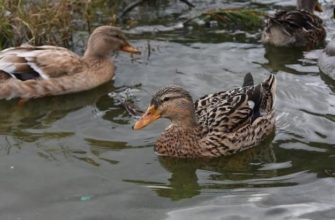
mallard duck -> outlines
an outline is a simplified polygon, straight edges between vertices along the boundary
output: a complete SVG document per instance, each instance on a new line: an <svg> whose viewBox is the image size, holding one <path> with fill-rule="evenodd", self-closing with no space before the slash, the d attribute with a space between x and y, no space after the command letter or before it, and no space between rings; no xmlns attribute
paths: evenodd
<svg viewBox="0 0 335 220"><path fill-rule="evenodd" d="M125 36L122 31L118 28L110 26L100 26L93 31L88 40L87 49L82 57L65 48L47 45L43 46L38 46L24 45L17 47L10 48L0 51L0 99L8 99L16 97L20 97L26 99L52 95L58 95L78 92L91 89L111 80L114 74L114 66L110 57L111 53L116 50L119 50L131 53L138 53L139 51L128 43Z"/></svg>
<svg viewBox="0 0 335 220"><path fill-rule="evenodd" d="M334 80L335 80L335 39L331 40L321 54L318 61L318 65L321 71L327 75Z"/></svg>
<svg viewBox="0 0 335 220"><path fill-rule="evenodd" d="M285 11L281 11L277 12L274 16L269 16L266 22L265 30L263 31L262 38L262 42L266 44L270 44L275 46L294 47L300 47L308 49L312 49L324 41L326 34L325 30L322 24L322 19L312 13L315 11L322 11L321 7L317 0L297 0L297 10Z"/></svg>
<svg viewBox="0 0 335 220"><path fill-rule="evenodd" d="M275 123L273 104L275 98L276 82L274 75L270 75L267 79L260 84L255 86L251 74L247 74L244 80L243 87L204 96L199 99L194 103L189 92L179 87L174 86L161 89L154 95L148 108L138 121L134 124L133 129L140 129L160 118L166 118L171 120L171 124L161 135L155 144L155 150L158 155L186 158L205 157L216 157L230 155L252 147L260 143L265 137L273 132Z"/></svg>

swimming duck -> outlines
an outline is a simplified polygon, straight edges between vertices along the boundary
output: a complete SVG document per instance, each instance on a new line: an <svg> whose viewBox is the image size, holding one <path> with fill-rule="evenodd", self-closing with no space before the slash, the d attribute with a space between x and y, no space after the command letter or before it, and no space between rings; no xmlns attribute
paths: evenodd
<svg viewBox="0 0 335 220"><path fill-rule="evenodd" d="M114 66L110 56L113 51L118 50L124 51L130 53L139 53L138 50L130 45L122 31L118 28L111 26L100 26L95 29L88 39L87 49L82 57L65 48L47 45L39 46L24 45L10 48L0 51L0 99L10 99L16 97L20 97L24 99L35 98L53 95L59 95L78 92L91 89L111 80L114 74Z"/></svg>
<svg viewBox="0 0 335 220"><path fill-rule="evenodd" d="M328 43L326 47L322 52L321 55L318 60L318 65L321 71L327 75L334 80L335 80L335 39L334 39Z"/></svg>
<svg viewBox="0 0 335 220"><path fill-rule="evenodd" d="M315 11L322 11L321 7L318 0L297 0L297 9L289 11L281 11L277 12L274 16L269 16L266 22L265 30L263 31L262 38L263 43L272 45L276 46L293 47L301 47L307 49L311 49L315 47L324 41L326 34L325 30L322 24L322 19L312 13Z"/></svg>
<svg viewBox="0 0 335 220"><path fill-rule="evenodd" d="M155 150L158 155L184 158L207 157L216 157L230 155L252 147L260 143L267 136L274 131L275 123L273 104L275 98L276 82L274 75L270 75L266 80L257 85L253 85L253 79L251 74L247 74L244 80L243 87L203 96L194 103L189 92L179 87L173 86L160 89L153 97L147 110L138 121L134 124L133 129L140 129L160 118L167 118L172 122L161 135L155 144Z"/></svg>

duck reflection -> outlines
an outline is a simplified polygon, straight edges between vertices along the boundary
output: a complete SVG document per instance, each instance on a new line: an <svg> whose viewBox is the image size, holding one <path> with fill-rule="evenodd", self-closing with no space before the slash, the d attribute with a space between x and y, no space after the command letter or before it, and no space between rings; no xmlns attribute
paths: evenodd
<svg viewBox="0 0 335 220"><path fill-rule="evenodd" d="M324 74L321 71L320 75L321 81L322 79L325 83L334 94L335 92L335 80L334 80L328 76Z"/></svg>
<svg viewBox="0 0 335 220"><path fill-rule="evenodd" d="M276 170L265 170L259 169L263 164L272 163L276 161L270 140L259 146L239 153L233 156L213 159L181 159L165 157L160 157L159 162L167 171L171 173L168 184L160 183L155 183L136 180L126 181L140 184L149 185L159 196L169 198L172 200L179 200L193 197L200 194L202 190L213 189L220 189L240 187L244 185L249 185L248 180L255 178L268 178L276 176ZM203 175L207 175L204 180Z"/></svg>
<svg viewBox="0 0 335 220"><path fill-rule="evenodd" d="M110 83L109 83L93 90L76 94L50 97L46 97L34 100L30 100L24 103L23 106L18 105L18 100L5 101L1 101L0 108L1 113L0 118L0 134L5 135L13 135L24 140L28 137L27 141L35 141L34 135L24 135L24 129L30 128L37 129L41 129L49 127L57 121L63 118L69 113L90 105L94 104L103 96L113 89ZM43 134L44 138L47 134ZM62 133L61 136L66 135Z"/></svg>
<svg viewBox="0 0 335 220"><path fill-rule="evenodd" d="M270 46L265 46L265 52L264 56L268 61L268 63L262 64L262 66L272 72L283 71L289 73L301 75L301 72L289 67L290 64L295 64L299 63L299 60L303 58L303 51L295 48L286 48Z"/></svg>
<svg viewBox="0 0 335 220"><path fill-rule="evenodd" d="M29 146L36 147L36 152L39 157L49 160L56 160L59 155L65 158L75 158L91 164L96 165L96 162L92 161L87 153L88 151L63 145L61 141L75 136L75 130L54 131L45 129L49 128L72 112L79 110L87 106L94 106L102 97L106 96L109 91L113 90L113 86L109 83L92 90L76 94L42 98L25 102L22 107L18 105L18 100L5 101L1 101L0 108L0 145L3 145L0 149L0 154L10 154L18 149ZM57 140L57 146L49 145L55 140Z"/></svg>

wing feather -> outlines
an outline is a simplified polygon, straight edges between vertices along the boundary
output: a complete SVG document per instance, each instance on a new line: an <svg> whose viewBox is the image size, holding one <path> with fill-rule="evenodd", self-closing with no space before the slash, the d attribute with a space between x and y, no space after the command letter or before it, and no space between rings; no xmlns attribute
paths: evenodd
<svg viewBox="0 0 335 220"><path fill-rule="evenodd" d="M196 115L200 124L207 132L213 131L217 132L221 131L228 132L232 132L240 128L249 123L252 123L255 119L272 111L275 93L275 79L273 75L270 75L263 83L253 86L248 86L220 92L204 96L199 99L195 102Z"/></svg>
<svg viewBox="0 0 335 220"><path fill-rule="evenodd" d="M46 79L58 77L66 75L73 73L80 72L85 65L78 55L64 48L52 46L42 46L38 47L28 46L22 46L24 47L9 48L0 52L0 70L6 73L13 78L16 78L21 80L36 79Z"/></svg>

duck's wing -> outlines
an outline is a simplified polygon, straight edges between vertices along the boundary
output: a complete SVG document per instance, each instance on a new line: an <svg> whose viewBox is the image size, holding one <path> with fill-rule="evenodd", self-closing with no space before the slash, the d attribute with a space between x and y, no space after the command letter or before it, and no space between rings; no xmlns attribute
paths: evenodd
<svg viewBox="0 0 335 220"><path fill-rule="evenodd" d="M257 118L272 111L275 91L275 80L274 75L270 75L270 77L260 84L256 86L248 86L231 90L216 93L205 96L195 102L196 114L200 125L209 131L222 132L231 132L249 123L251 123Z"/></svg>
<svg viewBox="0 0 335 220"><path fill-rule="evenodd" d="M226 132L232 132L237 126L241 126L251 121L253 109L252 102L248 103L249 98L247 94L244 90L239 89L235 89L227 91L213 94L198 100L196 103L196 113L199 124L203 127L207 128L211 131L212 130ZM204 104L204 102L209 102L205 107L200 104Z"/></svg>
<svg viewBox="0 0 335 220"><path fill-rule="evenodd" d="M321 18L307 11L303 10L295 10L291 11L281 11L277 12L274 16L269 16L268 19L268 26L274 25L278 25L282 27L284 32L290 35L294 34L294 32L298 30L298 29L302 31L309 31L314 30L322 26L323 23Z"/></svg>
<svg viewBox="0 0 335 220"><path fill-rule="evenodd" d="M247 73L244 78L242 86L242 88L238 88L231 90L226 91L222 91L215 93L206 95L202 97L195 101L195 108L198 113L203 112L207 112L208 110L209 109L221 104L223 102L222 101L226 100L234 94L243 94L249 88L243 88L246 87L250 87L254 86L254 81L252 76L251 73Z"/></svg>
<svg viewBox="0 0 335 220"><path fill-rule="evenodd" d="M58 77L72 73L79 72L84 65L79 56L76 54L66 49L61 47L49 46L36 46L25 45L25 46L9 48L2 51L0 51L0 72L3 77L7 74L7 77L14 78L21 80L40 79L46 79Z"/></svg>

